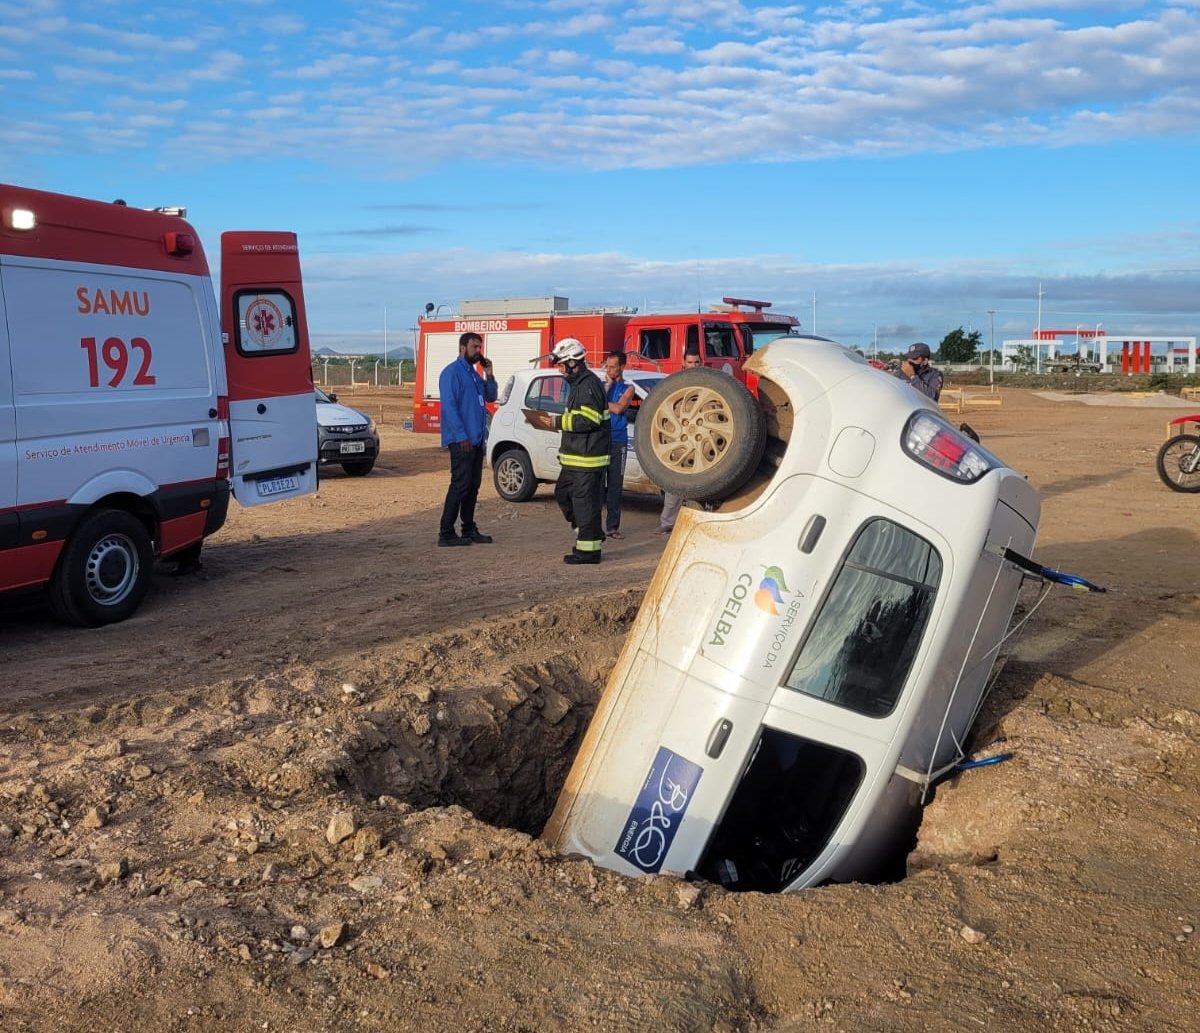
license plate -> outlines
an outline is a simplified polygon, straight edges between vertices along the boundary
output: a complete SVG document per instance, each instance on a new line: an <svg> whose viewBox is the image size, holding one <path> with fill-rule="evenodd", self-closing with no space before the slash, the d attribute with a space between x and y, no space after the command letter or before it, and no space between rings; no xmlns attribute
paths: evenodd
<svg viewBox="0 0 1200 1033"><path fill-rule="evenodd" d="M286 476L257 481L257 488L258 494L263 497L274 495L294 490L299 486L296 477Z"/></svg>
<svg viewBox="0 0 1200 1033"><path fill-rule="evenodd" d="M342 442L340 445L340 452L344 454L347 453L361 453L365 451L365 442Z"/></svg>

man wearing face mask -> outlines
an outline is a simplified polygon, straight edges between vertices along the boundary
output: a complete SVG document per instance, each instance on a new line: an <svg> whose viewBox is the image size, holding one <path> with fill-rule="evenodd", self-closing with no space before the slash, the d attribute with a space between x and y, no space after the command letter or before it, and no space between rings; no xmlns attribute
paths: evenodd
<svg viewBox="0 0 1200 1033"><path fill-rule="evenodd" d="M931 353L928 345L922 342L916 342L908 349L899 369L894 375L910 384L917 390L934 401L938 401L942 389L944 377L940 371L931 366L930 361Z"/></svg>
<svg viewBox="0 0 1200 1033"><path fill-rule="evenodd" d="M572 552L563 557L566 564L599 564L604 536L601 525L604 473L609 463L611 439L610 416L604 385L586 365L586 349L576 338L566 338L555 344L550 360L560 367L569 386L562 415L538 411L525 414L532 424L543 429L561 431L559 454L561 469L555 488L555 498L564 516L576 530L577 538Z"/></svg>

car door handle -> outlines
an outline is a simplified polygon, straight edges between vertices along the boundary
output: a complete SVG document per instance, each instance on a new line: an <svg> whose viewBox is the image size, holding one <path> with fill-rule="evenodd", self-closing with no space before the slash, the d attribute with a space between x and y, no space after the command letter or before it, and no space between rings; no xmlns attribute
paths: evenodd
<svg viewBox="0 0 1200 1033"><path fill-rule="evenodd" d="M208 416L210 419L214 419L218 417L218 412L216 408L210 408L208 411Z"/></svg>
<svg viewBox="0 0 1200 1033"><path fill-rule="evenodd" d="M719 719L711 732L706 745L706 753L710 758L718 759L725 746L732 730L732 722L727 719Z"/></svg>

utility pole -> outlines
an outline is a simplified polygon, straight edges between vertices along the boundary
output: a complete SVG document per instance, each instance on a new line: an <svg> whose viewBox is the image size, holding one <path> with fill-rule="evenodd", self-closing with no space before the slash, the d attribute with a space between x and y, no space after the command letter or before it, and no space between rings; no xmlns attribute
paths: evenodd
<svg viewBox="0 0 1200 1033"><path fill-rule="evenodd" d="M994 391L994 367L995 349L994 326L994 321L995 309L988 309L990 324L989 372L989 388Z"/></svg>
<svg viewBox="0 0 1200 1033"><path fill-rule="evenodd" d="M1037 297L1037 323L1035 333L1036 365L1036 372L1040 374L1041 370L1041 341L1040 337L1042 308L1042 298L1044 293L1041 282L1039 282Z"/></svg>
<svg viewBox="0 0 1200 1033"><path fill-rule="evenodd" d="M387 378L387 365L388 349L387 326L387 310L385 305L383 311L383 363L385 374L385 383Z"/></svg>
<svg viewBox="0 0 1200 1033"><path fill-rule="evenodd" d="M878 361L878 335L877 324L873 322L873 336L874 340L873 355L873 360Z"/></svg>
<svg viewBox="0 0 1200 1033"><path fill-rule="evenodd" d="M813 290L812 301L812 332L814 336L817 335L817 299L816 292Z"/></svg>

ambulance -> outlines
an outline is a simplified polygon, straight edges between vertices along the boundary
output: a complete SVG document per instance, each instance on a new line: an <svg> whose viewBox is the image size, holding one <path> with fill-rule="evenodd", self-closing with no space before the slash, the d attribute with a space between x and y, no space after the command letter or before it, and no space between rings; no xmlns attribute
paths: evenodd
<svg viewBox="0 0 1200 1033"><path fill-rule="evenodd" d="M317 485L315 400L296 236L286 232L229 232L221 236L221 291L218 303L199 236L179 209L145 210L0 184L0 592L46 585L53 611L69 623L97 626L126 619L146 595L154 559L194 562L204 539L224 525L230 494L246 507L313 493Z"/></svg>

